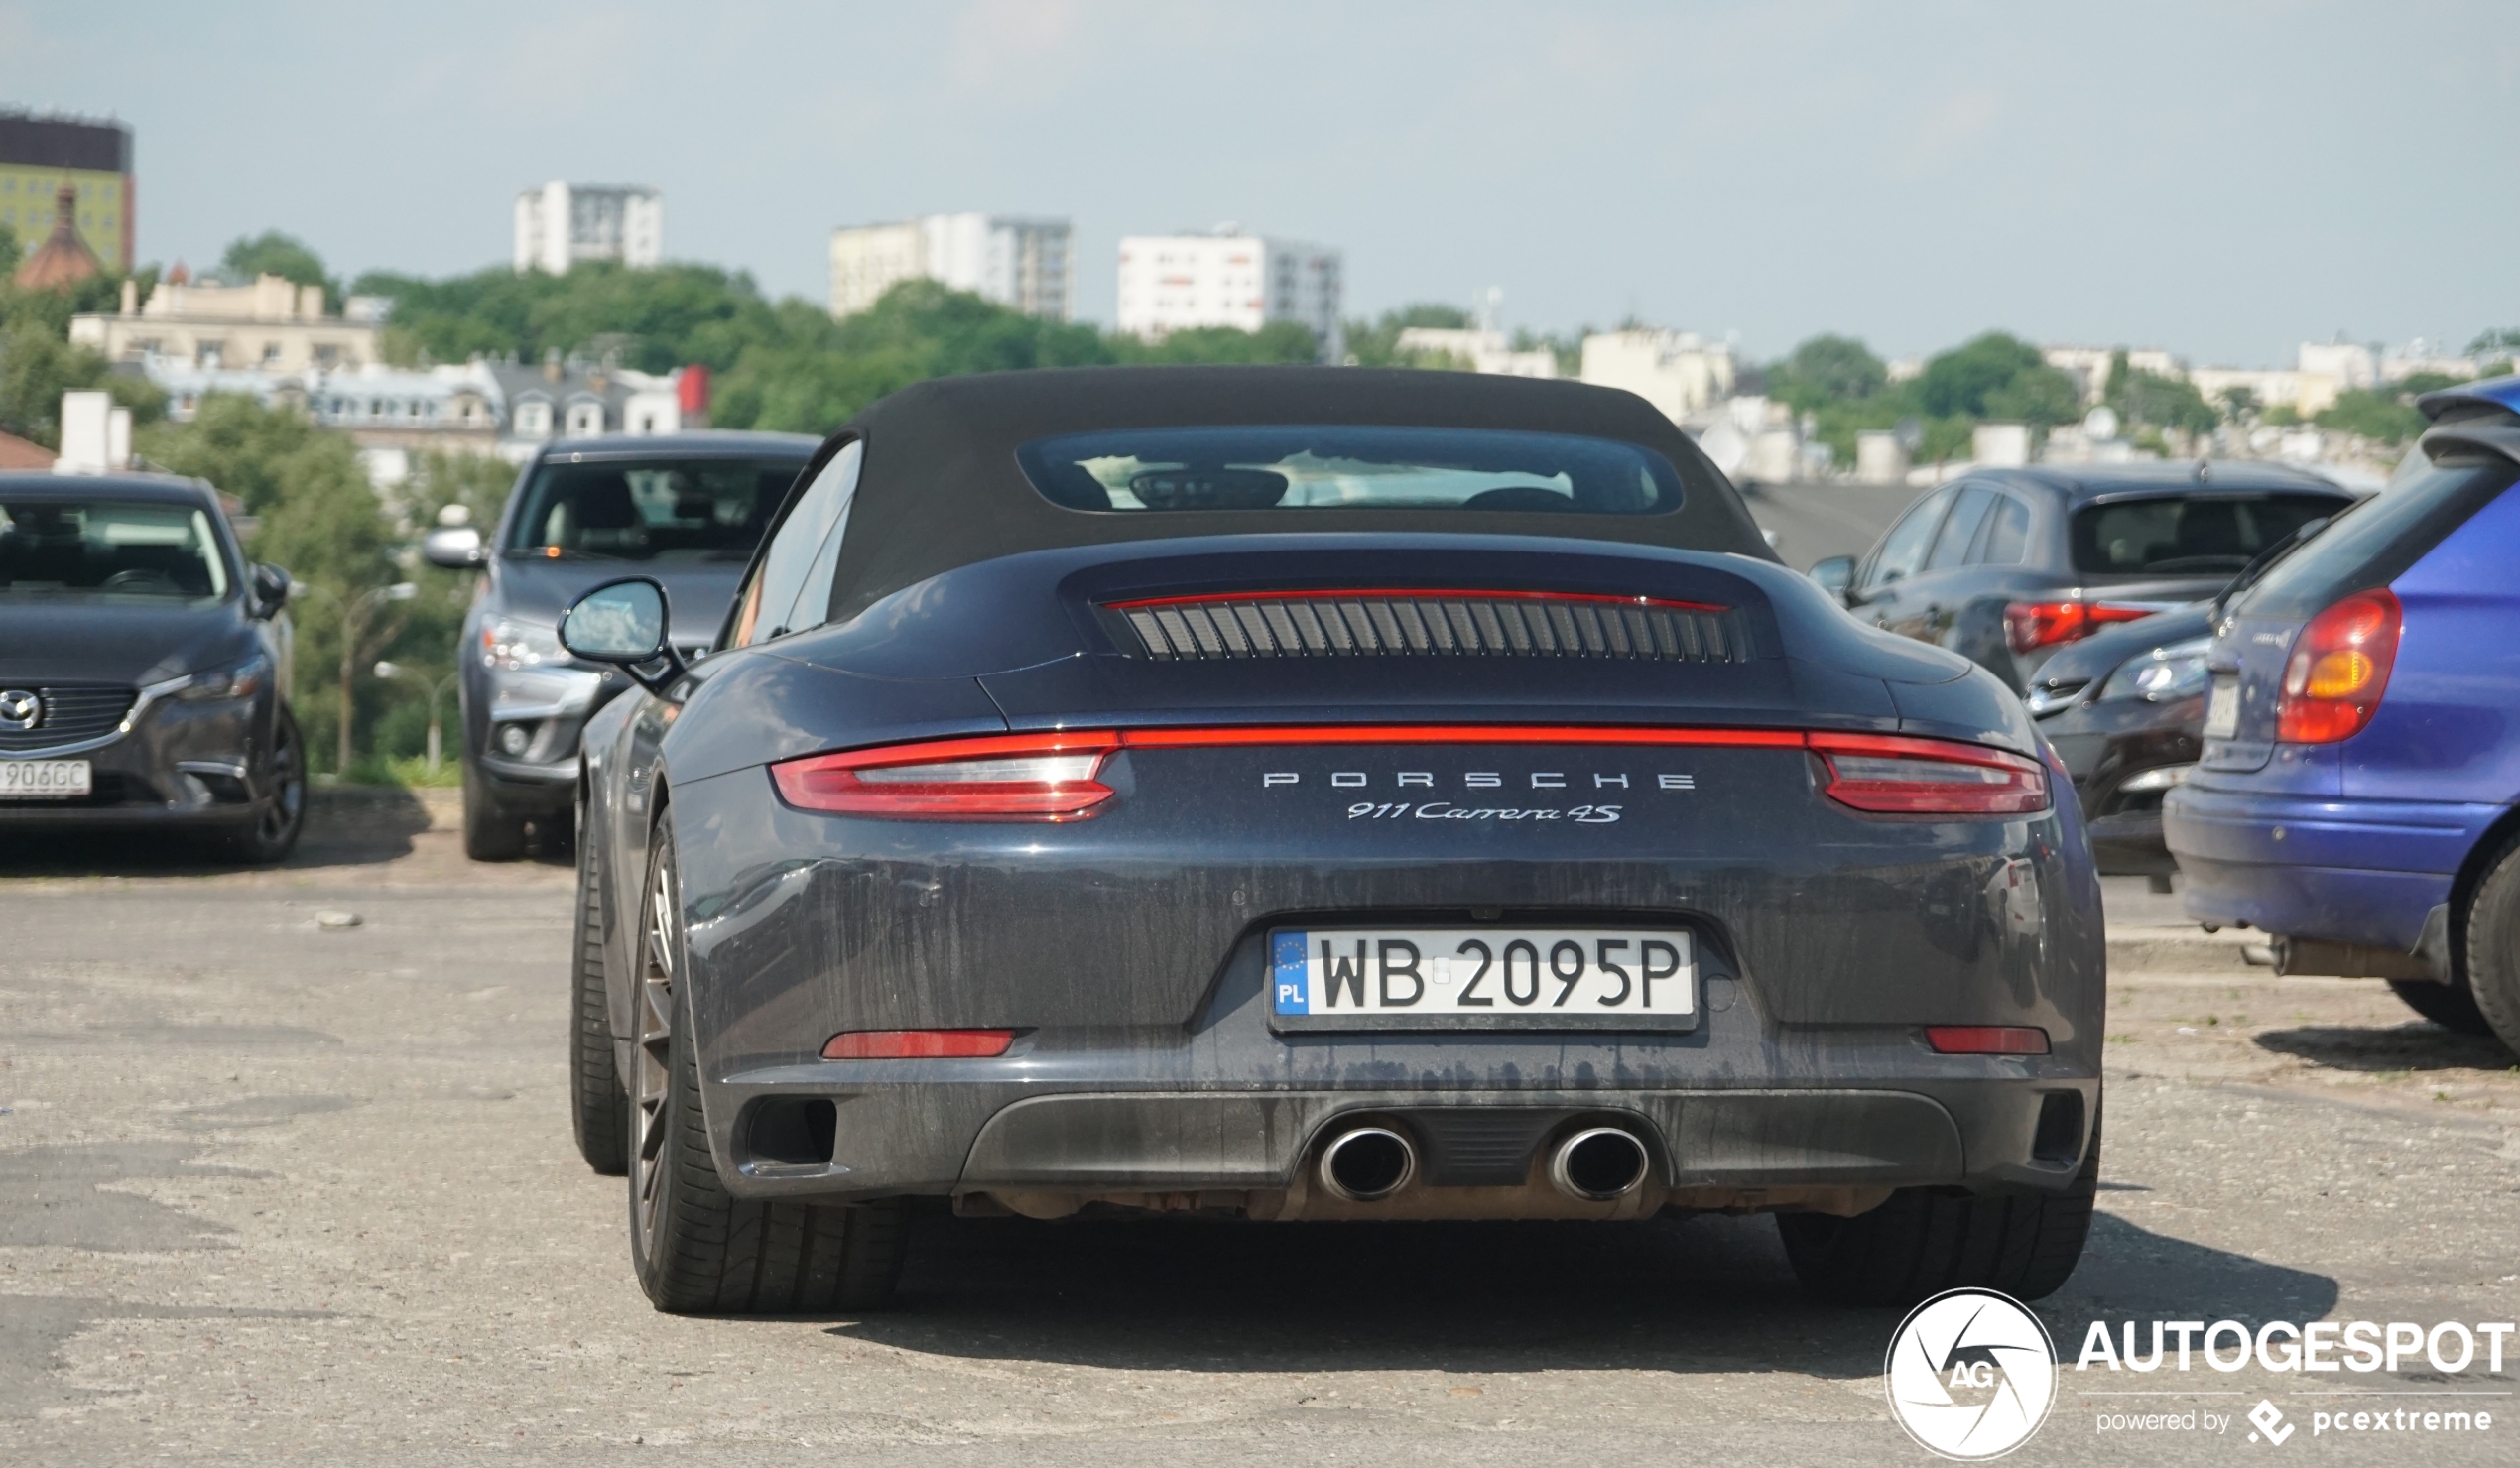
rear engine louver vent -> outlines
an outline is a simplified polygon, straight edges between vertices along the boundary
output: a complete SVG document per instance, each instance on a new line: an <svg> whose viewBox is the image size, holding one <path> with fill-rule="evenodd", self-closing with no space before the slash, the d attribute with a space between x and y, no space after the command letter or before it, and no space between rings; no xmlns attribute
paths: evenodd
<svg viewBox="0 0 2520 1468"><path fill-rule="evenodd" d="M1255 593L1118 602L1104 608L1127 626L1145 655L1162 660L1222 660L1285 657L1438 656L1581 658L1693 663L1747 662L1735 615L1725 608L1640 598L1509 592L1326 592Z"/></svg>

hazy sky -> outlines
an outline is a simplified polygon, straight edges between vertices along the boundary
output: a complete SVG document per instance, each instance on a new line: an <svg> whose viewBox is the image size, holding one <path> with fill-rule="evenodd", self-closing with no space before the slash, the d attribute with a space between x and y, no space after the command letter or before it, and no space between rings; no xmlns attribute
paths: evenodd
<svg viewBox="0 0 2520 1468"><path fill-rule="evenodd" d="M0 0L0 102L121 116L137 128L141 259L209 261L236 235L277 226L312 242L335 268L454 273L508 260L513 194L550 178L650 183L665 190L668 254L750 269L768 291L822 299L828 229L932 210L1063 213L1076 222L1082 313L1109 320L1118 236L1231 221L1343 249L1352 314L1502 288L1506 322L1556 330L1627 317L1722 334L1766 357L1821 329L1857 333L1887 355L1934 349L1995 324L2050 341L2164 344L2202 361L2285 362L2302 338L2399 339L2520 324L2520 193L2509 152L2520 129L2520 32L2510 0L2230 0L1962 3L1160 3L1025 0L876 4L604 3L367 5Z"/></svg>

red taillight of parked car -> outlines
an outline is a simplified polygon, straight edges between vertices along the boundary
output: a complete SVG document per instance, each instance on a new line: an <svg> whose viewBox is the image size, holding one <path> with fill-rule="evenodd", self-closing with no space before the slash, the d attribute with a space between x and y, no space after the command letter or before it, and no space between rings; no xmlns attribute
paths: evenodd
<svg viewBox="0 0 2520 1468"><path fill-rule="evenodd" d="M2040 1055L2051 1053L2050 1040L2045 1030L2033 1027L1993 1026L1930 1026L1926 1028L1927 1042L1937 1053L1955 1054Z"/></svg>
<svg viewBox="0 0 2520 1468"><path fill-rule="evenodd" d="M821 1051L823 1059L982 1058L1002 1056L1011 1045L1015 1032L1010 1030L909 1030L846 1032L831 1037Z"/></svg>
<svg viewBox="0 0 2520 1468"><path fill-rule="evenodd" d="M2366 727L2380 703L2391 673L2402 630L2402 608L2393 593L2383 587L2346 597L2316 615L2298 635L2286 669L2279 710L2278 740L2289 743L2331 743L2350 738Z"/></svg>
<svg viewBox="0 0 2520 1468"><path fill-rule="evenodd" d="M1118 735L1105 731L982 737L818 755L773 765L770 773L783 799L797 808L826 813L900 818L1061 821L1088 816L1115 793L1097 778L1104 760L1121 745Z"/></svg>
<svg viewBox="0 0 2520 1468"><path fill-rule="evenodd" d="M2010 603L2004 612L2007 642L2015 653L2028 653L2038 648L2074 642L2091 635L2107 625L2137 620L2154 614L2155 608L2072 600Z"/></svg>
<svg viewBox="0 0 2520 1468"><path fill-rule="evenodd" d="M1933 739L1813 732L1808 743L1823 756L1830 777L1823 793L1843 805L1870 813L1936 815L1996 815L2036 813L2050 805L2048 772L2040 762L2020 755L1981 746Z"/></svg>

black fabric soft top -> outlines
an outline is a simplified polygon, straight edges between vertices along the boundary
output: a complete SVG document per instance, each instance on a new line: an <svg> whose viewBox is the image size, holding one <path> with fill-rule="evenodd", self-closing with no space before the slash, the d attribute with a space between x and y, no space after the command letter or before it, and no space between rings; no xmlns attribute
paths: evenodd
<svg viewBox="0 0 2520 1468"><path fill-rule="evenodd" d="M1307 528L1352 532L1409 531L1605 539L1776 559L1734 491L1680 428L1642 399L1622 391L1572 383L1451 372L1312 367L1093 367L1003 372L927 381L886 396L833 436L865 440L865 458L833 587L832 619L847 619L884 596L955 567L1032 550L1193 536L1286 533ZM1614 517L1498 511L1368 509L1097 513L1062 508L1035 489L1016 460L1018 447L1040 437L1094 429L1247 424L1329 424L1513 429L1597 436L1645 446L1669 458L1683 481L1682 505L1672 513Z"/></svg>

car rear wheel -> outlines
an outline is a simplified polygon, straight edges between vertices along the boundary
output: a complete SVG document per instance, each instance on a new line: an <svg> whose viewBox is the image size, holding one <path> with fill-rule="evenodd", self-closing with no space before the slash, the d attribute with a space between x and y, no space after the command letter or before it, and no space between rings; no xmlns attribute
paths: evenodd
<svg viewBox="0 0 2520 1468"><path fill-rule="evenodd" d="M306 814L307 783L303 742L292 712L284 705L275 711L272 752L266 777L271 799L254 826L227 839L230 852L239 860L254 863L273 863L284 859L295 848L303 829Z"/></svg>
<svg viewBox="0 0 2520 1468"><path fill-rule="evenodd" d="M629 1135L629 1207L634 1264L642 1286L658 1309L673 1313L790 1313L874 1307L889 1297L899 1275L907 1234L905 1210L899 1201L843 1206L736 1198L725 1189L712 1157L699 1095L690 994L682 981L685 957L669 815L653 840L641 914Z"/></svg>
<svg viewBox="0 0 2520 1468"><path fill-rule="evenodd" d="M1954 1287L1990 1288L2024 1300L2041 1299L2061 1286L2077 1267L2087 1237L2097 1184L2100 1133L2095 1121L2082 1165L2067 1188L2053 1193L2027 1190L1971 1194L1939 1188L1904 1188L1867 1213L1850 1218L1817 1214L1778 1214L1778 1228L1796 1276L1808 1290L1835 1304L1903 1307Z"/></svg>
<svg viewBox="0 0 2520 1468"><path fill-rule="evenodd" d="M574 999L570 1040L572 1119L577 1146L585 1162L599 1175L622 1176L628 1171L628 1101L618 1068L609 1019L602 913L602 887L594 850L583 848L578 864L577 932L572 958Z"/></svg>
<svg viewBox="0 0 2520 1468"><path fill-rule="evenodd" d="M526 820L505 810L485 790L483 780L467 761L462 765L463 840L466 857L478 861L507 861L520 859L527 854Z"/></svg>
<svg viewBox="0 0 2520 1468"><path fill-rule="evenodd" d="M2479 1009L2467 984L2461 980L2446 983L2427 980L2388 980L2389 986L2399 999L2425 1019L2456 1033L2487 1037L2495 1033Z"/></svg>
<svg viewBox="0 0 2520 1468"><path fill-rule="evenodd" d="M2469 899L2464 926L2464 980L2477 1017L2508 1046L2520 1052L2520 839L2504 845Z"/></svg>

